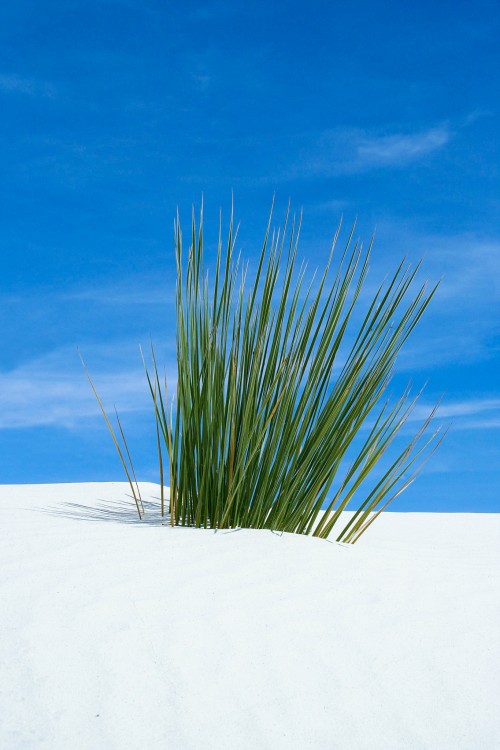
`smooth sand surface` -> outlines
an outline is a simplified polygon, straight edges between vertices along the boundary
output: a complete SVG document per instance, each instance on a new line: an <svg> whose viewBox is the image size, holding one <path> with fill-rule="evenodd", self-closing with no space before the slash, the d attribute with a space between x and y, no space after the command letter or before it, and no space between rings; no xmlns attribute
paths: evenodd
<svg viewBox="0 0 500 750"><path fill-rule="evenodd" d="M141 485L150 508L144 523L137 523L125 483L0 486L0 671L0 749L84 750L292 750L366 749L493 750L500 747L500 564L500 514L384 513L354 547L301 536L251 530L218 532L162 526L158 516L159 486Z"/></svg>

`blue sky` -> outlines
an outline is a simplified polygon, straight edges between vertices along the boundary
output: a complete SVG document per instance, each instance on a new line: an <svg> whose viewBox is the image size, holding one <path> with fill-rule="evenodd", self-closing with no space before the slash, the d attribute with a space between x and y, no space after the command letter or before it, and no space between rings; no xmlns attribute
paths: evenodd
<svg viewBox="0 0 500 750"><path fill-rule="evenodd" d="M121 469L78 360L78 345L108 406L115 401L123 417L141 478L157 481L150 409L137 345L153 338L168 372L174 372L174 268L172 226L177 205L185 222L204 194L208 250L215 241L219 208L229 212L232 190L240 226L239 247L249 260L257 253L274 193L278 224L288 203L304 214L299 255L322 264L341 213L347 226L358 216L358 232L365 242L378 227L371 265L373 280L394 268L405 254L412 263L424 258L420 279L443 280L426 316L404 350L395 377L396 391L411 377L417 387L429 379L420 415L445 391L440 419L451 431L419 480L393 505L393 510L500 510L500 396L499 383L500 221L498 120L500 9L497 2L384 2L168 3L150 0L103 0L34 2L5 0L0 6L1 296L3 344L0 357L0 483L122 480Z"/></svg>

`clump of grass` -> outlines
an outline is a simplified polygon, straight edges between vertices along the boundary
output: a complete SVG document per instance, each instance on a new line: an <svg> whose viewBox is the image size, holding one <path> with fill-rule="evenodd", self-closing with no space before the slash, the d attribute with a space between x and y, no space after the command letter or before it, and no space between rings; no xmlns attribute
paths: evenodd
<svg viewBox="0 0 500 750"><path fill-rule="evenodd" d="M171 524L220 529L242 527L268 529L328 537L346 509L355 504L354 514L346 525L340 524L337 541L355 543L378 515L413 481L438 441L438 430L427 434L435 408L410 440L381 472L379 463L410 416L419 394L411 398L409 386L392 407L389 398L382 404L399 352L436 291L423 284L413 296L408 293L420 264L413 270L403 261L392 276L377 289L355 330L351 332L367 273L372 241L366 251L351 231L334 270L340 225L323 273L305 284L306 266L296 269L299 228L288 216L281 232L272 233L270 217L253 281L248 283L248 272L235 257L236 234L232 214L226 241L219 226L218 249L212 286L204 268L203 209L197 226L193 212L189 248L185 257L179 217L175 221L177 344L178 379L174 398L170 401L166 382L162 383L152 346L152 365L146 371L155 413L161 482L163 488L162 442L167 451L170 480L169 514ZM142 509L133 467L130 472L114 431L99 401L129 480L140 517ZM348 352L339 365L341 347L348 344ZM162 515L166 512L162 493Z"/></svg>

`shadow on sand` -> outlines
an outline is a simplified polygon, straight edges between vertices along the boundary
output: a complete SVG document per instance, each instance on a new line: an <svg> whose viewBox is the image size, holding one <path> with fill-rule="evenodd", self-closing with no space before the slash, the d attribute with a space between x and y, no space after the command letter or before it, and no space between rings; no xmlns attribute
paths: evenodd
<svg viewBox="0 0 500 750"><path fill-rule="evenodd" d="M170 524L170 518L168 514L161 516L160 501L159 497L149 501L143 500L144 512L140 520L132 495L127 495L131 500L118 500L114 501L99 499L88 505L74 502L66 502L53 506L48 506L39 510L53 516L83 521L113 523L132 525L140 525L159 526L163 524Z"/></svg>
<svg viewBox="0 0 500 750"><path fill-rule="evenodd" d="M55 506L48 506L38 509L38 512L46 513L53 516L81 521L110 523L141 526L170 526L170 514L166 513L162 518L161 513L160 498L153 496L151 500L147 501L143 499L144 511L140 520L138 515L134 500L132 495L125 495L130 500L112 500L96 499L93 504L87 504L72 502L65 502ZM222 530L211 529L214 533L225 534L231 534L242 531L241 526ZM264 530L278 536L283 536L283 532L271 529ZM352 546L326 539L328 543L339 545L346 548Z"/></svg>

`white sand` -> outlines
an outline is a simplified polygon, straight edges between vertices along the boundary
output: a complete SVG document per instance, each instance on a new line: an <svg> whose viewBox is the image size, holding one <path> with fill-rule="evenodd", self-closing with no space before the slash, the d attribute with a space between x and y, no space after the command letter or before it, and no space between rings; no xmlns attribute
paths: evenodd
<svg viewBox="0 0 500 750"><path fill-rule="evenodd" d="M421 514L385 513L352 548L311 538L260 531L218 532L162 527L152 511L148 523L135 523L125 483L88 484L0 487L1 636L0 641L0 747L4 750L41 748L48 750L170 750L393 749L472 750L500 748L500 647L500 514ZM143 491L156 505L159 487L145 483Z"/></svg>

